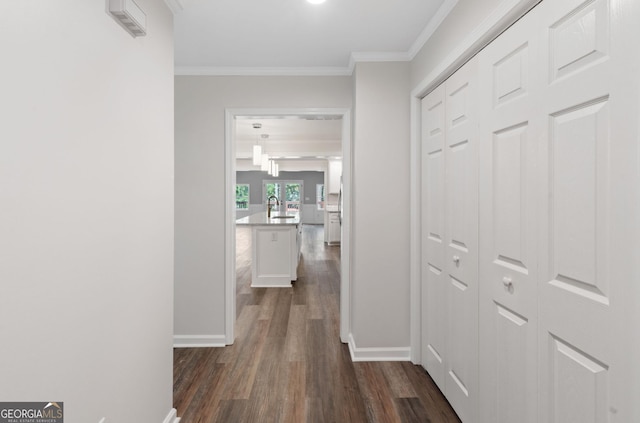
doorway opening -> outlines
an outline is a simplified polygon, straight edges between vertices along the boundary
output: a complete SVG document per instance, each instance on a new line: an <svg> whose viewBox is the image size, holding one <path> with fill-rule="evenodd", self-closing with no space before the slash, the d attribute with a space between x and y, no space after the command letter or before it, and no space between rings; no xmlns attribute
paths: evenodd
<svg viewBox="0 0 640 423"><path fill-rule="evenodd" d="M235 337L236 307L236 226L235 222L237 206L236 187L236 172L238 168L238 146L236 140L238 121L250 121L259 119L320 121L331 120L340 121L340 149L342 165L342 194L341 198L342 216L340 259L340 340L346 344L350 330L350 272L351 182L352 168L351 114L349 109L306 109L227 109L225 119L225 182L226 188L225 205L225 341L227 345L233 344ZM311 143L304 156L293 150L291 154L279 157L284 164L305 159L319 161L332 159L319 154L312 156L315 147ZM261 133L256 135L255 144L259 144L263 138ZM297 206L292 201L292 207Z"/></svg>

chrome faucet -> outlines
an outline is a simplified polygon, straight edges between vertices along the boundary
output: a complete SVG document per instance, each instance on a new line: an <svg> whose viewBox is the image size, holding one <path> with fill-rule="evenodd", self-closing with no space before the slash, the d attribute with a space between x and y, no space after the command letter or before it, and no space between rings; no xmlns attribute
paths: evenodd
<svg viewBox="0 0 640 423"><path fill-rule="evenodd" d="M274 195L270 195L272 196L268 197L267 206L267 217L270 218L271 218L271 206L272 208L271 200L274 199L275 199L276 202L275 205L278 206L280 205L279 199Z"/></svg>

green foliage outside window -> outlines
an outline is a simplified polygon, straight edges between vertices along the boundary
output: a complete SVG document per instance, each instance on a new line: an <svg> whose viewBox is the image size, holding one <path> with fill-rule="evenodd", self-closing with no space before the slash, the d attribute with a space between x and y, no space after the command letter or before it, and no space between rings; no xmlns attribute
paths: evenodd
<svg viewBox="0 0 640 423"><path fill-rule="evenodd" d="M267 199L271 196L276 196L279 200L280 198L280 184L276 183L268 183L267 182L266 187Z"/></svg>
<svg viewBox="0 0 640 423"><path fill-rule="evenodd" d="M248 210L249 206L249 184L236 184L236 209L241 210Z"/></svg>
<svg viewBox="0 0 640 423"><path fill-rule="evenodd" d="M300 201L300 185L298 184L286 184L286 201Z"/></svg>

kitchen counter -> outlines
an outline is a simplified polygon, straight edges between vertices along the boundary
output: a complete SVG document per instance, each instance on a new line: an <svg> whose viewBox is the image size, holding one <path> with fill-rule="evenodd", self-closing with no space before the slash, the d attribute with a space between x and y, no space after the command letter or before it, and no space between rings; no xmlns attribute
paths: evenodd
<svg viewBox="0 0 640 423"><path fill-rule="evenodd" d="M300 225L300 218L299 214L290 214L287 216L293 216L290 218L273 218L276 216L284 216L288 214L284 213L272 213L272 217L268 219L266 212L262 212L241 218L236 220L236 225L246 225L250 226L261 225Z"/></svg>
<svg viewBox="0 0 640 423"><path fill-rule="evenodd" d="M301 240L301 227L299 214L291 214L291 218L277 218L277 216L285 216L285 213L272 213L272 217L268 219L266 211L235 220L237 225L251 226L252 236L252 278L251 287L292 287L292 281L297 280L297 268L300 256Z"/></svg>

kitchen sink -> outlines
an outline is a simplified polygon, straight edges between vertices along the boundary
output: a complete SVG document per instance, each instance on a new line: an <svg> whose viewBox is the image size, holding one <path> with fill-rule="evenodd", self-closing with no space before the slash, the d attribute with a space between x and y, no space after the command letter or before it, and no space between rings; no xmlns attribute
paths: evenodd
<svg viewBox="0 0 640 423"><path fill-rule="evenodd" d="M289 215L281 215L279 216L272 216L271 219L292 219L296 217L297 216Z"/></svg>

